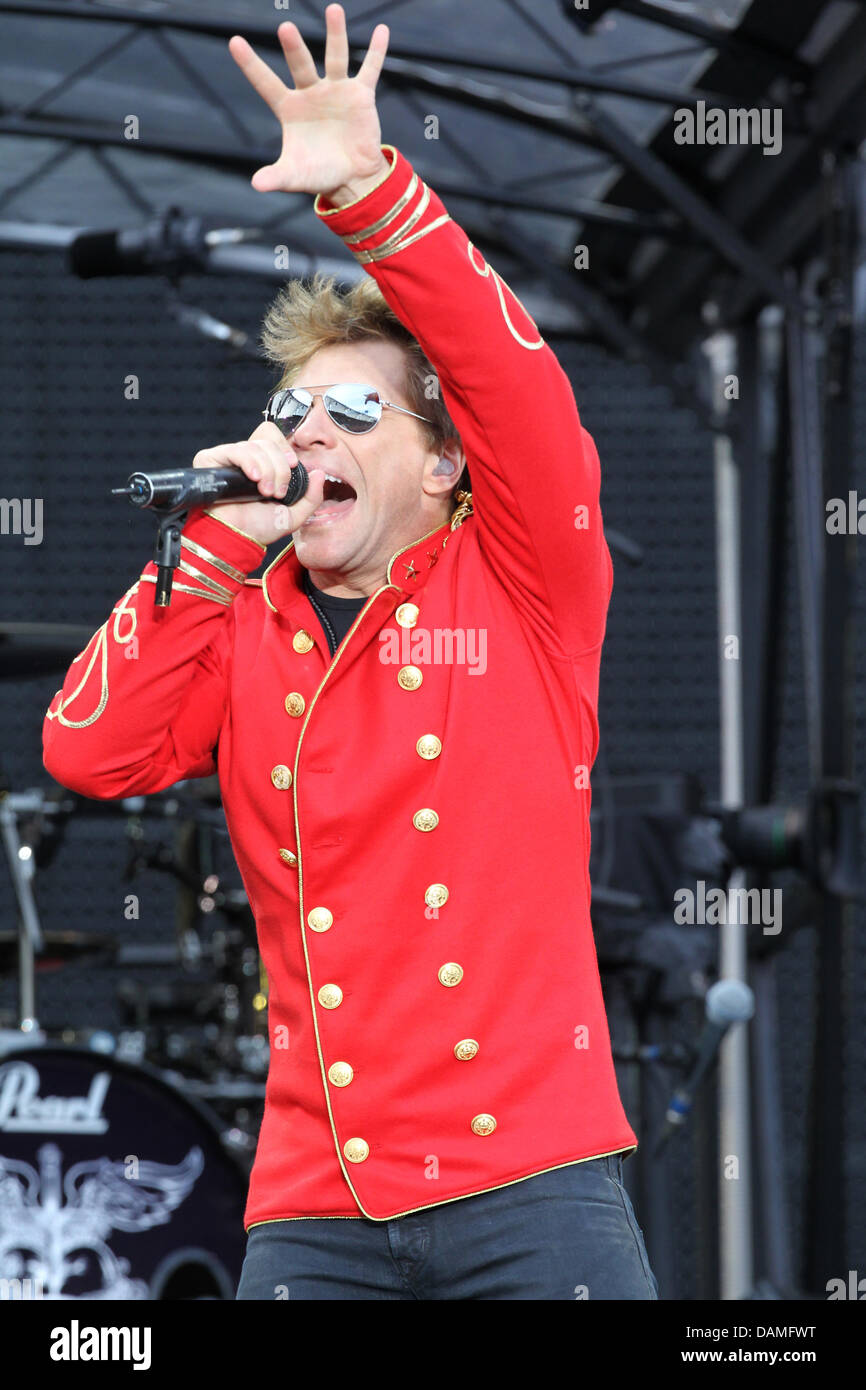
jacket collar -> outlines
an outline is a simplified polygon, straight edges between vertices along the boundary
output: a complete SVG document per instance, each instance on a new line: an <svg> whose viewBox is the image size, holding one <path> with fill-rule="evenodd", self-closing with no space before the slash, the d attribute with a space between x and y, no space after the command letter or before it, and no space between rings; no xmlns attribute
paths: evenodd
<svg viewBox="0 0 866 1390"><path fill-rule="evenodd" d="M391 556L387 569L386 585L405 597L413 596L422 590L429 575L441 559L456 518L456 513L454 517ZM302 567L294 551L294 541L291 541L275 558L263 573L262 588L266 603L275 612L284 612L295 596L303 592Z"/></svg>

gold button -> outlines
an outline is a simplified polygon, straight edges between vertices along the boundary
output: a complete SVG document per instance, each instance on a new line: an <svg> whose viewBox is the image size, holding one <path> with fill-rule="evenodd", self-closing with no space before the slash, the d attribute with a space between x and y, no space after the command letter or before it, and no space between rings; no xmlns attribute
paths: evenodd
<svg viewBox="0 0 866 1390"><path fill-rule="evenodd" d="M413 665L408 665L401 668L397 675L398 682L403 689L410 691L419 688L423 680L423 674L419 668Z"/></svg>
<svg viewBox="0 0 866 1390"><path fill-rule="evenodd" d="M290 850L286 848L279 848L279 855L282 861L291 867L296 868L298 863L297 856Z"/></svg>
<svg viewBox="0 0 866 1390"><path fill-rule="evenodd" d="M464 973L462 968L457 962L447 962L438 970L438 979L445 987L453 987L460 983Z"/></svg>
<svg viewBox="0 0 866 1390"><path fill-rule="evenodd" d="M417 811L413 817L413 825L420 831L426 832L434 830L439 822L438 814L433 810L429 808L423 808Z"/></svg>
<svg viewBox="0 0 866 1390"><path fill-rule="evenodd" d="M309 632L303 629L301 629L293 635L292 644L295 651L302 654L310 651L314 645L314 640Z"/></svg>
<svg viewBox="0 0 866 1390"><path fill-rule="evenodd" d="M353 1068L347 1063L343 1061L339 1061L332 1064L329 1068L328 1073L328 1077L332 1084L338 1087L344 1087L350 1084L353 1079Z"/></svg>
<svg viewBox="0 0 866 1390"><path fill-rule="evenodd" d="M305 702L303 696L297 692L292 692L285 697L285 708L288 714L293 717L299 717L304 713L305 707Z"/></svg>
<svg viewBox="0 0 866 1390"><path fill-rule="evenodd" d="M420 610L414 603L403 603L396 610L395 617L398 625L404 628L413 628L417 622Z"/></svg>
<svg viewBox="0 0 866 1390"><path fill-rule="evenodd" d="M495 1129L497 1125L496 1119L490 1114L479 1114L472 1119L471 1124L471 1128L474 1133L484 1136L492 1133Z"/></svg>
<svg viewBox="0 0 866 1390"><path fill-rule="evenodd" d="M459 1060L469 1060L475 1057L479 1050L479 1045L477 1041L473 1039L463 1039L454 1046L454 1056Z"/></svg>
<svg viewBox="0 0 866 1390"><path fill-rule="evenodd" d="M309 912L307 920L310 927L313 931L320 932L325 932L333 925L333 914L325 907L315 907Z"/></svg>
<svg viewBox="0 0 866 1390"><path fill-rule="evenodd" d="M442 748L441 740L436 736L432 734L427 734L419 738L416 744L416 750L421 757L427 760L434 759L440 755Z"/></svg>
<svg viewBox="0 0 866 1390"><path fill-rule="evenodd" d="M290 770L286 765L279 764L271 769L271 779L275 787L281 790L285 790L291 787L292 781L292 774Z"/></svg>
<svg viewBox="0 0 866 1390"><path fill-rule="evenodd" d="M438 883L433 883L425 890L425 901L429 907L441 907L447 902L449 895L449 890L444 884Z"/></svg>
<svg viewBox="0 0 866 1390"><path fill-rule="evenodd" d="M343 1152L348 1161L355 1163L359 1163L365 1161L369 1155L369 1145L361 1138L356 1137L347 1141L343 1148Z"/></svg>
<svg viewBox="0 0 866 1390"><path fill-rule="evenodd" d="M335 1009L340 1005L343 999L343 992L339 986L331 982L320 987L317 997L320 1004L327 1009Z"/></svg>

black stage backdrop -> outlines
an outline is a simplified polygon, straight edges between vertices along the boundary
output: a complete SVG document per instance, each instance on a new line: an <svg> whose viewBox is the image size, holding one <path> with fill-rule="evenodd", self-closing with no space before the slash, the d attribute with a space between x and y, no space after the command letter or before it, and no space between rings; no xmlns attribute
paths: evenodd
<svg viewBox="0 0 866 1390"><path fill-rule="evenodd" d="M197 448L247 436L258 421L272 378L267 365L237 358L172 321L164 311L164 289L156 280L79 283L66 274L61 254L13 252L1 259L0 392L5 423L0 470L0 496L44 498L44 537L40 545L25 546L22 536L0 535L0 621L67 622L97 628L152 554L153 522L107 492L135 469L188 466ZM555 343L586 423L598 443L603 469L602 501L606 527L619 529L645 548L645 563L634 568L618 557L602 670L600 704L602 749L612 778L690 772L702 777L709 797L718 794L718 695L712 440L690 412L676 407L643 371L588 345ZM175 935L175 890L170 878L149 869L130 884L121 877L129 854L123 815L91 816L84 810L70 819L52 863L38 874L36 892L44 930L88 930L137 942L170 943ZM793 1217L795 1265L799 1264L814 980L814 934L806 929L790 933L779 964L780 1047L786 1188ZM853 950L847 963L853 1019L841 1084L848 1136L847 1269L866 1270L866 950ZM38 975L38 1013L43 1027L117 1031L125 1024L116 993L120 980L170 980L172 971L72 963ZM3 778L12 791L53 784L41 764L41 719L62 676L0 680ZM674 1157L671 1218L677 1270L662 1297L693 1298L707 1218L694 1178L695 1141L682 1140ZM787 665L776 798L800 796L808 775L794 572L791 568L784 623ZM189 277L183 296L254 335L275 287L248 280ZM866 351L861 337L855 364L856 487L866 493ZM857 765L863 769L866 735L866 623L858 620ZM630 1030L623 985L604 972L615 1046ZM0 962L0 1023L14 1019L15 980L8 951ZM16 919L6 858L0 861L1 933L14 932ZM673 1035L690 1041L701 1024L697 1006L685 1006L673 1023ZM132 891L140 897L140 920L124 919L123 898ZM623 1096L630 1114L634 1080L622 1067ZM140 399L125 400L125 379L139 378ZM856 909L857 938L865 941L866 910ZM862 614L865 566L859 565L857 608ZM220 865L239 883L230 859ZM632 886L614 872L615 887Z"/></svg>

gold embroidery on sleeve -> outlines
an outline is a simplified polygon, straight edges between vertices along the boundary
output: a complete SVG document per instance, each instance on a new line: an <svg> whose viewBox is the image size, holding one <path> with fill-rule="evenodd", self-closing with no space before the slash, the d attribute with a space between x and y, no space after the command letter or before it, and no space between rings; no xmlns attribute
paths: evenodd
<svg viewBox="0 0 866 1390"><path fill-rule="evenodd" d="M219 596L218 594L194 587L175 580L172 587L172 593L175 590L198 597L211 600L224 606L230 606L232 599ZM156 576L150 575L141 575L142 582L157 583Z"/></svg>
<svg viewBox="0 0 866 1390"><path fill-rule="evenodd" d="M47 719L57 719L65 728L78 729L92 725L103 713L108 700L107 655L108 625L112 620L111 616L96 632L91 640L93 647L90 659L79 684L66 700L62 700L56 711L47 711ZM100 657L100 668L101 687L99 701L94 711L83 720L75 721L66 718L64 712L83 690L97 661ZM137 615L134 609L127 609L126 604L138 590L139 580L124 595L113 611L112 635L117 644L124 645L134 638L137 621ZM131 624L128 631L123 634L120 629L122 617L130 618Z"/></svg>
<svg viewBox="0 0 866 1390"><path fill-rule="evenodd" d="M222 573L240 583L244 582L245 576L243 572L230 563L218 557L204 547L192 540L181 536L181 546L186 548L195 556L206 561Z"/></svg>
<svg viewBox="0 0 866 1390"><path fill-rule="evenodd" d="M403 250L452 219L447 212L413 234L404 238L398 245L388 245L369 251L352 252L356 259L361 265L382 259L386 256Z"/></svg>
<svg viewBox="0 0 866 1390"><path fill-rule="evenodd" d="M224 586L203 571L181 559L178 568L193 578L200 580L210 592L223 598L230 603L236 592Z"/></svg>
<svg viewBox="0 0 866 1390"><path fill-rule="evenodd" d="M156 575L143 574L126 592L110 616L94 634L84 651L75 658L72 664L82 659L92 644L90 658L79 683L73 692L53 711L45 712L48 719L57 719L64 727L75 729L88 727L97 721L106 708L109 696L108 679L108 628L110 622L112 638L121 646L134 639L137 623L136 609L125 606L138 591L141 581L156 584ZM235 594L181 560L180 568L194 577L200 577L209 587L203 590L175 580L172 588L229 607ZM88 717L77 721L68 719L64 712L84 689L96 664L98 659L100 663L100 696L96 707ZM130 619L127 631L122 631L121 625L124 618Z"/></svg>
<svg viewBox="0 0 866 1390"><path fill-rule="evenodd" d="M349 234L342 238L347 245L351 246L374 235L380 231L399 214L408 203L416 191L419 183L418 175L414 173L404 193L385 214L376 221L358 232Z"/></svg>
<svg viewBox="0 0 866 1390"><path fill-rule="evenodd" d="M430 199L430 188L424 183L422 195L415 208L396 231L391 234L379 247L366 251L354 252L356 258L363 264L368 260L379 260L388 256L397 250L402 249L406 235L418 222L428 207Z"/></svg>
<svg viewBox="0 0 866 1390"><path fill-rule="evenodd" d="M94 634L97 639L92 651L90 660L78 686L66 700L62 699L56 711L47 710L47 719L58 719L61 725L70 728L84 728L96 721L103 711L107 702L108 691L107 680L107 666L106 622ZM89 717L81 721L72 721L66 718L63 712L78 696L88 680L98 654L101 658L101 695L97 707Z"/></svg>
<svg viewBox="0 0 866 1390"><path fill-rule="evenodd" d="M514 338L520 345L530 350L535 350L545 345L543 337L539 336L537 341L531 342L523 338L517 331L510 319L503 292L502 286L508 289L517 304L521 304L514 292L504 279L484 260L482 269L477 265L472 254L475 248L472 242L467 242L467 253L471 264L476 273L486 278L492 274L503 315L506 325ZM524 311L538 333L537 326L524 308Z"/></svg>

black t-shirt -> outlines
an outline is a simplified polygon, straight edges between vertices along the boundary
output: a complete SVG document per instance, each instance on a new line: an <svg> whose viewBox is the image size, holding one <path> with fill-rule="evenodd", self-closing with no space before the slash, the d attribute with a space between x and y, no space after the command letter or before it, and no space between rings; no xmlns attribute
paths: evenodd
<svg viewBox="0 0 866 1390"><path fill-rule="evenodd" d="M323 630L332 655L349 630L358 614L367 601L366 597L352 598L339 597L325 593L315 586L310 578L309 573L305 570L303 578L304 588Z"/></svg>

